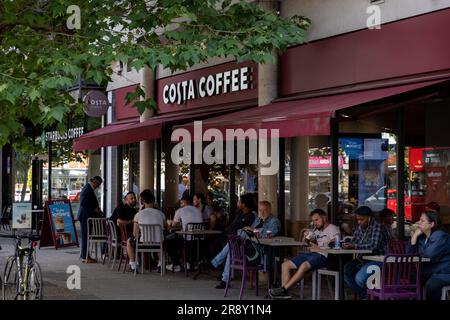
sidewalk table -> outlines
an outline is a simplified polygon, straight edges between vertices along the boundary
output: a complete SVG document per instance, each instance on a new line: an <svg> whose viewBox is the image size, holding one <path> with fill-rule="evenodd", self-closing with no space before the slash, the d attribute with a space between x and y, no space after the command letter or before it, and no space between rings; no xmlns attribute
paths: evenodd
<svg viewBox="0 0 450 320"><path fill-rule="evenodd" d="M361 257L364 260L378 262L379 262L383 263L384 261L385 256L383 255L369 255ZM432 261L428 258L422 257L421 260L421 262L429 262ZM394 258L389 258L387 261L387 263L392 263L394 262ZM418 262L418 258L416 256L413 260L413 262Z"/></svg>
<svg viewBox="0 0 450 320"><path fill-rule="evenodd" d="M322 253L326 253L329 254L334 255L337 257L339 265L339 298L340 300L344 300L344 269L343 260L344 256L346 256L356 254L365 254L372 253L372 250L368 250L348 249L342 249L324 248L320 248L318 251Z"/></svg>
<svg viewBox="0 0 450 320"><path fill-rule="evenodd" d="M193 230L189 231L185 230L180 230L182 231L176 231L176 235L177 234L183 235L184 243L184 249L186 246L186 236L190 235L194 237L196 239L197 245L197 257L198 269L196 274L194 274L193 279L196 280L201 272L200 253L200 237L205 236L222 234L222 231L214 230ZM186 250L184 250L184 260L185 274L187 277L186 258Z"/></svg>
<svg viewBox="0 0 450 320"><path fill-rule="evenodd" d="M272 288L273 277L274 279L273 272L273 264L274 250L279 250L291 247L304 247L309 245L305 242L296 241L294 238L278 236L278 237L258 239L258 241L256 239L252 239L254 242L259 242L260 245L267 248L268 261L269 271L268 269L269 283L268 289Z"/></svg>

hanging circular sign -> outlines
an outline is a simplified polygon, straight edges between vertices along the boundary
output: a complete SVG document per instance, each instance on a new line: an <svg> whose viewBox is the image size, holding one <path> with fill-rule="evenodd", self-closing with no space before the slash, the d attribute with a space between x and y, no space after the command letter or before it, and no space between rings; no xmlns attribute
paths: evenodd
<svg viewBox="0 0 450 320"><path fill-rule="evenodd" d="M88 92L84 97L83 101L84 103L84 111L88 116L95 117L100 117L106 114L109 107L109 102L107 97L105 93L97 90L93 90Z"/></svg>

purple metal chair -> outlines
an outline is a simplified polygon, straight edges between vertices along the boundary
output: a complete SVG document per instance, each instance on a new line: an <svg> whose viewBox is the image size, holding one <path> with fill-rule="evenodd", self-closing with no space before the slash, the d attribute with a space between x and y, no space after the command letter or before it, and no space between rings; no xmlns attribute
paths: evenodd
<svg viewBox="0 0 450 320"><path fill-rule="evenodd" d="M248 265L248 263L245 252L244 239L239 236L231 236L228 240L230 258L230 262L229 271L230 276L227 281L224 296L226 298L228 291L230 285L232 270L242 270L242 278L239 299L241 301L243 294L245 288L247 273L253 271L255 272L256 288L256 297L259 293L259 286L258 271L264 269L264 266L260 264L254 266Z"/></svg>
<svg viewBox="0 0 450 320"><path fill-rule="evenodd" d="M387 253L390 254L406 254L406 249L409 241L407 240L394 239L390 239L388 242Z"/></svg>
<svg viewBox="0 0 450 320"><path fill-rule="evenodd" d="M380 289L367 289L367 295L369 299L377 298L381 300L396 299L410 299L421 300L420 270L421 268L421 257L417 254L387 254L384 258L381 277L380 281L381 287Z"/></svg>

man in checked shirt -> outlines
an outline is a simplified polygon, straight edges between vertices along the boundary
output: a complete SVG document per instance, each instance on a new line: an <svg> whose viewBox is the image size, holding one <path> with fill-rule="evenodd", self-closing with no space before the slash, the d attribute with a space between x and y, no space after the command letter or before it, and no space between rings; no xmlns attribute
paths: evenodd
<svg viewBox="0 0 450 320"><path fill-rule="evenodd" d="M355 212L356 218L358 225L353 235L353 238L351 242L342 244L344 249L349 249L372 250L373 255L382 255L386 254L387 244L387 232L384 226L377 221L373 214L372 210L366 206L361 206ZM382 263L374 262L364 262L361 257L357 257L344 266L344 280L348 287L363 300L366 296L366 283L371 274L367 272L368 266L377 265L382 266Z"/></svg>

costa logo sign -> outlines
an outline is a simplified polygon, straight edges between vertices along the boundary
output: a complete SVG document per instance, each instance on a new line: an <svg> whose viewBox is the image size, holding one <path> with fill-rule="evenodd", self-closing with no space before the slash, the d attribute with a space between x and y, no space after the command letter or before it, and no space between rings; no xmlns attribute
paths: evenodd
<svg viewBox="0 0 450 320"><path fill-rule="evenodd" d="M176 104L180 105L184 104L188 101L230 93L242 91L253 88L252 79L253 68L247 66L200 77L199 79L191 79L164 85L162 94L163 102L166 104Z"/></svg>
<svg viewBox="0 0 450 320"><path fill-rule="evenodd" d="M109 107L109 102L107 97L105 93L101 91L95 90L93 91L89 91L85 96L83 101L84 103L84 110L87 115L93 117L100 117L106 114Z"/></svg>

